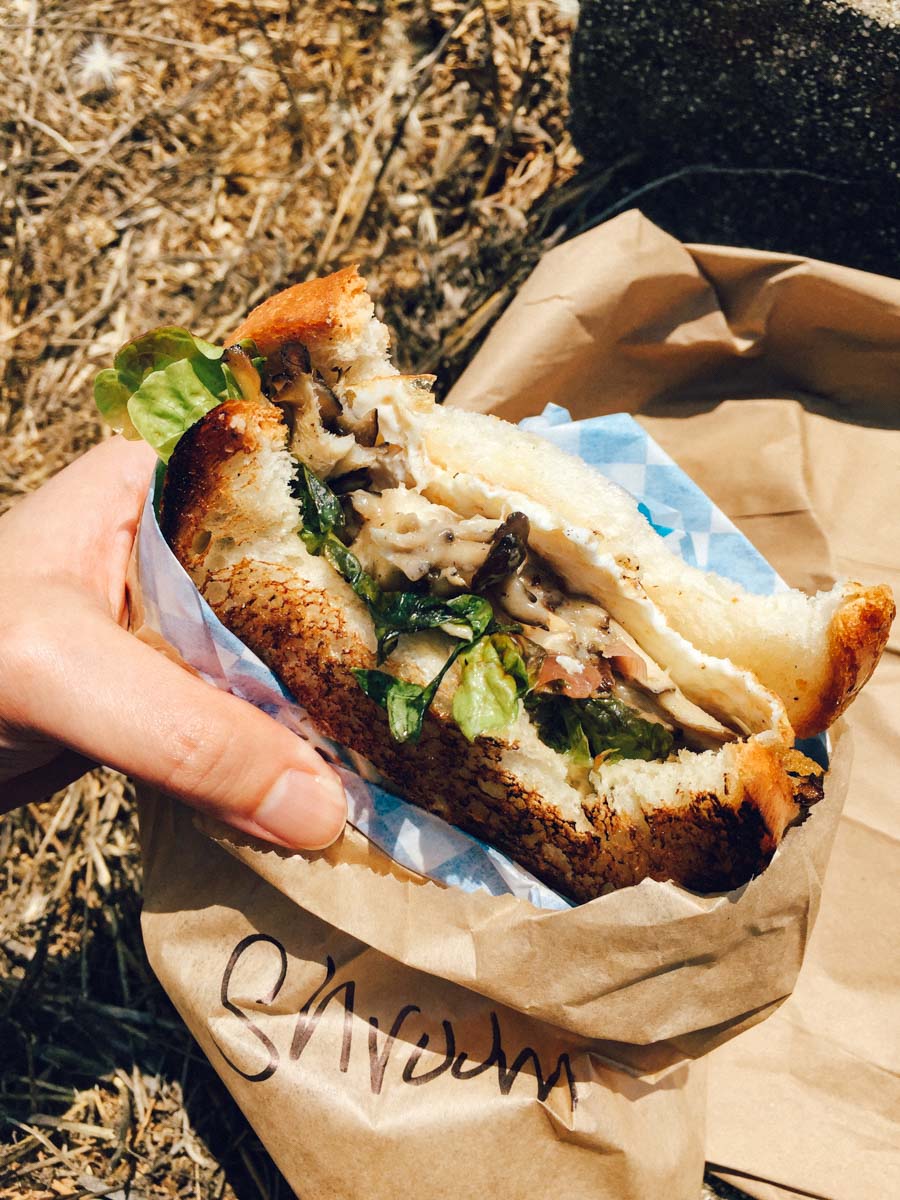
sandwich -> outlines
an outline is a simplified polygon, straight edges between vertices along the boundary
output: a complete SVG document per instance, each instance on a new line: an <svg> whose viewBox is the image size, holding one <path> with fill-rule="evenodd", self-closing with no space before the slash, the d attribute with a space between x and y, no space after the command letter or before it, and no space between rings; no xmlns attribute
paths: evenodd
<svg viewBox="0 0 900 1200"><path fill-rule="evenodd" d="M97 406L115 428L150 441L167 464L159 511L161 529L175 555L219 618L276 673L324 734L370 761L393 792L496 846L557 890L581 902L651 877L701 892L731 890L763 870L789 827L804 819L822 792L822 769L794 744L827 728L870 676L887 639L894 608L889 588L846 581L812 598L795 591L763 598L685 564L651 528L628 494L565 452L495 417L443 408L431 396L432 376L400 374L389 359L389 339L355 267L276 294L251 312L223 348L178 329L158 329L128 344L95 382Z"/></svg>

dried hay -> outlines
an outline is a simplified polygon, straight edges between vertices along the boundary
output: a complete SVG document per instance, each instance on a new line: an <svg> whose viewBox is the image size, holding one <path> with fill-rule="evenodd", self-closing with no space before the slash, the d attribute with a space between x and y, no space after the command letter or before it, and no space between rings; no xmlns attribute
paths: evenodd
<svg viewBox="0 0 900 1200"><path fill-rule="evenodd" d="M569 204L577 157L565 132L567 49L573 18L548 0L333 1L313 6L290 0L188 4L95 0L13 0L0 9L0 117L5 145L0 268L0 508L29 491L105 434L93 411L91 380L127 336L161 322L181 323L211 338L224 336L250 306L280 286L356 261L365 271L404 365L441 372L444 387L461 368L486 325L534 262L562 205ZM286 1197L288 1190L175 1015L146 966L139 934L139 865L131 789L119 775L102 769L50 802L0 822L0 1041L2 1045L0 1197Z"/></svg>
<svg viewBox="0 0 900 1200"><path fill-rule="evenodd" d="M278 287L357 260L366 273L403 365L439 372L444 390L468 359L487 326L598 181L572 182L578 161L565 129L568 43L577 5L540 0L215 0L200 4L124 0L10 0L1 10L0 107L5 167L0 235L0 509L32 489L105 434L92 408L91 378L129 335L162 322L180 323L212 339L224 335L250 306ZM138 850L130 785L114 772L99 769L53 800L0 821L0 1042L4 1054L0 1086L0 1198L287 1197L288 1190L148 972L140 939Z"/></svg>

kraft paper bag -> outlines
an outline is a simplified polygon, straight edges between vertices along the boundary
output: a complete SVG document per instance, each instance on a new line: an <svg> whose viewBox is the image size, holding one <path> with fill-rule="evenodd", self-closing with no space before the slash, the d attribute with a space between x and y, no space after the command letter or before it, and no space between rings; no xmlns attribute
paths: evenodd
<svg viewBox="0 0 900 1200"><path fill-rule="evenodd" d="M455 1200L493 1196L517 1200L538 1200L550 1194L607 1200L664 1196L677 1200L697 1200L704 1156L705 1079L702 1065L680 1063L646 1079L617 1067L614 1047L560 1030L428 972L414 970L309 913L197 830L187 810L145 790L141 810L145 863L144 937L151 962L181 1014L298 1197L391 1198L404 1194Z"/></svg>
<svg viewBox="0 0 900 1200"><path fill-rule="evenodd" d="M833 730L825 795L804 824L789 831L766 872L731 894L705 897L653 880L579 906L546 907L522 894L494 894L424 878L351 825L337 845L319 854L287 854L198 819L170 801L143 793L141 807L145 868L145 938L150 961L183 1016L298 1195L390 1197L412 1185L422 1197L468 1196L600 1198L697 1197L702 1173L706 1055L775 1013L794 987L815 921L851 763L850 736L840 725ZM750 456L741 418L761 398L802 418L798 388L823 386L813 362L817 324L828 315L826 346L858 356L862 337L879 337L873 312L836 292L805 317L768 296L788 270L771 256L752 256L742 273L725 251L710 251L707 266L637 214L628 214L546 256L463 377L449 402L493 409L516 420L556 403L578 418L620 410L658 413L649 431L677 457L681 412L688 412L685 445L697 449L687 429L734 408L733 444L743 465ZM711 479L710 495L769 550L780 545L776 514L786 513L803 583L826 580L835 563L815 551L829 541L789 424L769 448L766 414L762 414L754 463ZM781 378L795 314L807 377ZM159 644L135 587L132 628ZM778 349L768 361L760 329L780 316ZM711 279L718 255L724 260L722 297ZM810 406L824 411L827 396L810 391ZM708 1115L715 1130L718 1099Z"/></svg>
<svg viewBox="0 0 900 1200"><path fill-rule="evenodd" d="M450 402L519 420L553 401L577 416L627 408L794 586L813 591L842 576L890 584L900 594L900 282L797 257L718 247L681 245L633 211L545 256L452 393ZM849 1200L900 1194L900 807L900 737L896 718L900 697L900 632L895 625L886 656L846 718L856 743L847 803L839 826L818 920L794 994L774 1016L711 1054L707 1154L724 1179L760 1200L799 1195Z"/></svg>

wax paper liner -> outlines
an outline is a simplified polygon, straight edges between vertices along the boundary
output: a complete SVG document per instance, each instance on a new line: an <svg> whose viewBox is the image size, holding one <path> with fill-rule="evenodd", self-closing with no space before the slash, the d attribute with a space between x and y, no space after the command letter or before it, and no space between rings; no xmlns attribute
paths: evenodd
<svg viewBox="0 0 900 1200"><path fill-rule="evenodd" d="M511 894L546 909L563 909L571 904L494 848L401 799L379 785L377 771L361 757L323 738L270 669L218 620L167 546L156 521L155 504L164 473L161 466L147 500L139 535L138 562L145 623L175 649L182 660L212 684L249 701L322 749L341 773L347 791L350 823L401 865L418 874L467 891L485 890L494 895ZM539 416L523 420L522 426L585 460L634 495L644 516L687 562L738 581L753 592L770 593L784 586L772 568L728 519L628 414L618 414L573 421L566 410L552 404Z"/></svg>

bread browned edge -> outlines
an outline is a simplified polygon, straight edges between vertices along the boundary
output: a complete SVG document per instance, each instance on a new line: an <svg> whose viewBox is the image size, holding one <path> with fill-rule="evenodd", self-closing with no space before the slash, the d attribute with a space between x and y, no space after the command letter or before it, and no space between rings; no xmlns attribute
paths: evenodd
<svg viewBox="0 0 900 1200"><path fill-rule="evenodd" d="M214 611L281 679L325 734L372 760L398 794L496 846L560 892L582 901L648 877L674 880L700 892L731 890L765 868L785 829L798 813L790 780L776 757L754 743L743 745L740 794L724 799L711 794L696 794L682 807L650 813L642 827L598 798L588 813L597 832L578 831L556 808L502 767L503 745L495 739L481 738L471 745L450 721L430 713L418 745L398 745L390 736L385 713L359 690L350 668L375 666L371 651L347 625L345 603L284 568L248 558L216 576ZM220 468L235 453L253 457L263 438L284 446L287 432L277 407L232 400L213 410L182 438L169 464L161 505L162 532L185 569L200 578L196 536L211 513L227 510L229 499Z"/></svg>
<svg viewBox="0 0 900 1200"><path fill-rule="evenodd" d="M355 265L329 275L292 286L270 297L251 311L228 341L230 345L244 338L252 338L261 354L268 355L286 342L296 340L311 345L331 337L355 317L368 317L372 307L367 295L366 284Z"/></svg>
<svg viewBox="0 0 900 1200"><path fill-rule="evenodd" d="M844 601L833 617L828 633L828 656L830 671L825 687L815 696L809 709L794 720L795 731L799 737L810 737L827 728L840 716L871 676L886 645L896 610L891 589L885 585L865 587L859 584L849 584Z"/></svg>

